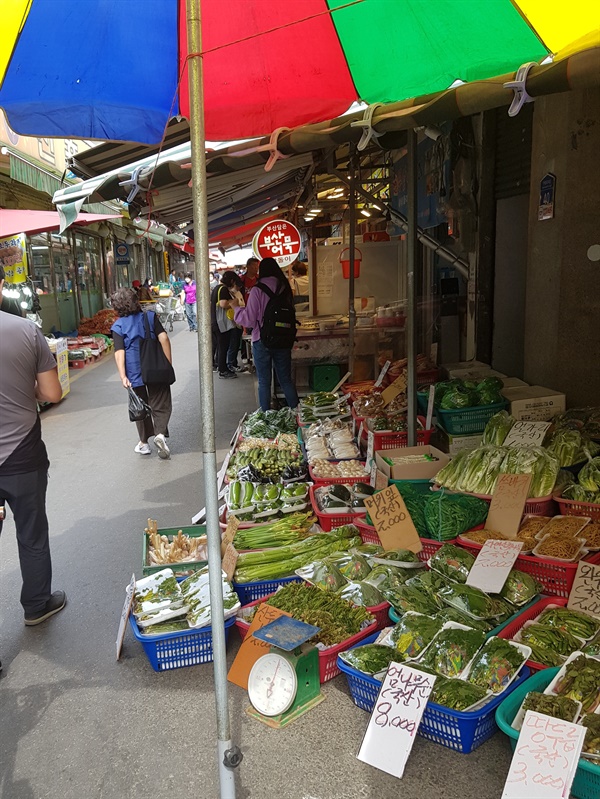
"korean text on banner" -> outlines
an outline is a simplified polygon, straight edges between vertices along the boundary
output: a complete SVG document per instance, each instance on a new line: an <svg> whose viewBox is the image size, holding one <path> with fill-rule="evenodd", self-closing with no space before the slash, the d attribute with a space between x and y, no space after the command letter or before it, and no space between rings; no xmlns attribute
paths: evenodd
<svg viewBox="0 0 600 799"><path fill-rule="evenodd" d="M389 665L358 754L358 759L398 778L402 777L424 710L437 677L397 663L393 662Z"/></svg>
<svg viewBox="0 0 600 799"><path fill-rule="evenodd" d="M527 711L516 746L501 799L567 799L570 795L570 790L576 771L586 731L583 726L560 720L532 711Z"/></svg>

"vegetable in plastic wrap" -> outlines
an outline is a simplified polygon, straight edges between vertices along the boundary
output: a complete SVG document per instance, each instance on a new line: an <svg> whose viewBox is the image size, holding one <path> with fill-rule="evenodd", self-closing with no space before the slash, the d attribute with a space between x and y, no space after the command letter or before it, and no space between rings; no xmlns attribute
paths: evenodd
<svg viewBox="0 0 600 799"><path fill-rule="evenodd" d="M582 649L583 653L592 656L596 657L600 657L600 633L599 631Z"/></svg>
<svg viewBox="0 0 600 799"><path fill-rule="evenodd" d="M600 629L600 621L585 613L580 611L570 609L566 607L546 608L541 615L537 618L538 623L564 630L575 636L585 639L592 639Z"/></svg>
<svg viewBox="0 0 600 799"><path fill-rule="evenodd" d="M579 708L577 704L573 700L563 697L531 691L526 696L522 706L523 711L530 710L559 719L566 721L573 722L578 712Z"/></svg>
<svg viewBox="0 0 600 799"><path fill-rule="evenodd" d="M408 611L413 611L430 615L434 615L438 609L437 605L428 594L406 585L404 585L392 592L386 593L386 598L397 612L401 615Z"/></svg>
<svg viewBox="0 0 600 799"><path fill-rule="evenodd" d="M485 428L482 439L482 445L489 445L502 446L507 435L514 424L515 420L507 411L502 410L491 417Z"/></svg>
<svg viewBox="0 0 600 799"><path fill-rule="evenodd" d="M436 618L413 612L407 612L391 631L389 639L397 652L401 654L403 660L417 658L433 639L443 626L443 622Z"/></svg>
<svg viewBox="0 0 600 799"><path fill-rule="evenodd" d="M586 491L580 484L573 484L566 487L562 492L562 497L573 501L587 503L600 504L600 492L592 492Z"/></svg>
<svg viewBox="0 0 600 799"><path fill-rule="evenodd" d="M438 674L449 677L456 677L462 672L485 641L484 633L472 629L466 630L454 628L448 628L438 633L424 654L422 660L423 664L433 669Z"/></svg>
<svg viewBox="0 0 600 799"><path fill-rule="evenodd" d="M337 566L341 573L347 580L352 581L362 580L369 575L371 568L365 556L355 553L349 559L346 563Z"/></svg>
<svg viewBox="0 0 600 799"><path fill-rule="evenodd" d="M414 573L412 570L400 570L381 565L376 565L370 573L362 582L367 583L371 585L381 592L387 589L397 589L406 583L408 576Z"/></svg>
<svg viewBox="0 0 600 799"><path fill-rule="evenodd" d="M491 637L476 656L469 673L468 681L496 694L501 693L511 680L519 671L525 662L525 658L519 649L508 641L495 637Z"/></svg>
<svg viewBox="0 0 600 799"><path fill-rule="evenodd" d="M407 563L422 564L417 554L409 550L403 549L396 549L392 550L389 550L376 557L393 563Z"/></svg>
<svg viewBox="0 0 600 799"><path fill-rule="evenodd" d="M533 475L529 493L531 497L540 497L550 495L553 491L560 468L559 460L542 447L535 447L530 450L537 457L532 471ZM528 470L524 470L518 473L532 473Z"/></svg>
<svg viewBox="0 0 600 799"><path fill-rule="evenodd" d="M387 669L390 662L398 659L394 649L389 646L378 644L368 644L356 647L341 653L340 658L348 665L357 670L369 675L376 674Z"/></svg>
<svg viewBox="0 0 600 799"><path fill-rule="evenodd" d="M462 612L477 619L491 620L495 618L498 610L497 606L493 599L487 594L479 589L469 586L454 583L439 591L439 595L446 604L457 609Z"/></svg>
<svg viewBox="0 0 600 799"><path fill-rule="evenodd" d="M587 492L592 493L596 493L600 492L600 457L598 457L593 459L582 468L578 476L578 480L581 487Z"/></svg>
<svg viewBox="0 0 600 799"><path fill-rule="evenodd" d="M489 504L484 500L474 497L449 494L442 490L432 493L426 500L424 511L428 535L435 540L450 540L485 521L489 510Z"/></svg>
<svg viewBox="0 0 600 799"><path fill-rule="evenodd" d="M438 471L435 477L435 481L438 485L443 486L451 490L456 490L460 481L462 474L462 469L469 453L465 450L460 450L455 457L450 460L448 464Z"/></svg>
<svg viewBox="0 0 600 799"><path fill-rule="evenodd" d="M582 702L582 712L593 712L600 702L600 661L584 655L580 655L565 666L565 673L556 684L554 688L555 693Z"/></svg>
<svg viewBox="0 0 600 799"><path fill-rule="evenodd" d="M348 582L335 565L324 561L315 561L305 566L297 569L295 573L305 581L322 589L328 591L337 591Z"/></svg>
<svg viewBox="0 0 600 799"><path fill-rule="evenodd" d="M580 724L587 728L582 753L585 754L600 756L600 715L596 714L588 714L581 719Z"/></svg>
<svg viewBox="0 0 600 799"><path fill-rule="evenodd" d="M374 607L381 604L385 601L383 596L375 587L368 583L364 582L353 582L351 581L338 590L338 595L344 599L358 606L367 607Z"/></svg>
<svg viewBox="0 0 600 799"><path fill-rule="evenodd" d="M469 683L459 679L443 677L438 677L435 682L430 701L459 712L464 712L468 708L484 699L486 695L486 691L478 686Z"/></svg>
<svg viewBox="0 0 600 799"><path fill-rule="evenodd" d="M580 648L581 642L567 631L545 624L541 624L536 622L526 626L521 630L520 638L521 642L532 647L541 647L562 656L567 656Z"/></svg>
<svg viewBox="0 0 600 799"><path fill-rule="evenodd" d="M479 404L479 397L478 393L458 386L455 386L447 391L444 395L439 406L441 410L456 410L473 407Z"/></svg>
<svg viewBox="0 0 600 799"><path fill-rule="evenodd" d="M468 551L452 544L445 544L432 555L430 559L430 568L449 578L454 581L461 583L465 583L469 573L475 561L475 557Z"/></svg>
<svg viewBox="0 0 600 799"><path fill-rule="evenodd" d="M453 607L446 606L438 613L436 617L443 621L453 621L486 633L493 629L495 622L493 624L485 620L477 620Z"/></svg>
<svg viewBox="0 0 600 799"><path fill-rule="evenodd" d="M543 586L530 575L521 571L516 569L512 569L509 574L505 583L501 591L501 596L513 605L518 606L526 604L542 591Z"/></svg>
<svg viewBox="0 0 600 799"><path fill-rule="evenodd" d="M431 598L440 608L444 607L443 603L438 595L439 590L449 584L449 580L436 571L430 570L422 570L408 580L407 585L428 594Z"/></svg>

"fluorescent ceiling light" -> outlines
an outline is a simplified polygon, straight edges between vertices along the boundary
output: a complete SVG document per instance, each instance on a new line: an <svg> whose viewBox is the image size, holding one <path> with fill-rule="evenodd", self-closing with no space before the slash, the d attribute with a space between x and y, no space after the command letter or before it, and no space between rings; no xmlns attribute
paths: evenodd
<svg viewBox="0 0 600 799"><path fill-rule="evenodd" d="M363 208L360 212L363 216L368 217L372 216L371 215L371 213L367 210Z"/></svg>
<svg viewBox="0 0 600 799"><path fill-rule="evenodd" d="M375 204L373 204L373 207L378 210L381 211L382 211L382 209L379 205Z"/></svg>

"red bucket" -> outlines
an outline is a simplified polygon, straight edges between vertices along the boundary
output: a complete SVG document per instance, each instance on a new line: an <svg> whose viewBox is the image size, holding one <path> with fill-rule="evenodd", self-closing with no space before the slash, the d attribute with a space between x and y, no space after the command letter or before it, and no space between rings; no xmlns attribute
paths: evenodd
<svg viewBox="0 0 600 799"><path fill-rule="evenodd" d="M340 254L340 258L339 259L342 266L343 278L348 280L350 277L350 261L349 257L350 252L349 248L344 248ZM355 248L354 267L354 277L356 278L360 277L360 267L362 259L362 252L357 248ZM346 259L343 257L347 253Z"/></svg>

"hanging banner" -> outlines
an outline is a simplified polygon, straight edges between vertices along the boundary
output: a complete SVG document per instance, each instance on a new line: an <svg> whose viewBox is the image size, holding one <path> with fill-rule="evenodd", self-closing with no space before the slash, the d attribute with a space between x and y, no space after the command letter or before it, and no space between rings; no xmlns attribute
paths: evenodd
<svg viewBox="0 0 600 799"><path fill-rule="evenodd" d="M265 225L260 229L253 242L254 254L260 259L271 257L275 259L280 267L290 266L300 254L301 246L300 231L291 223L284 220L273 220Z"/></svg>
<svg viewBox="0 0 600 799"><path fill-rule="evenodd" d="M5 282L8 284L16 284L25 282L28 272L27 254L25 234L19 234L9 237L0 239L0 263L4 269L5 273Z"/></svg>

